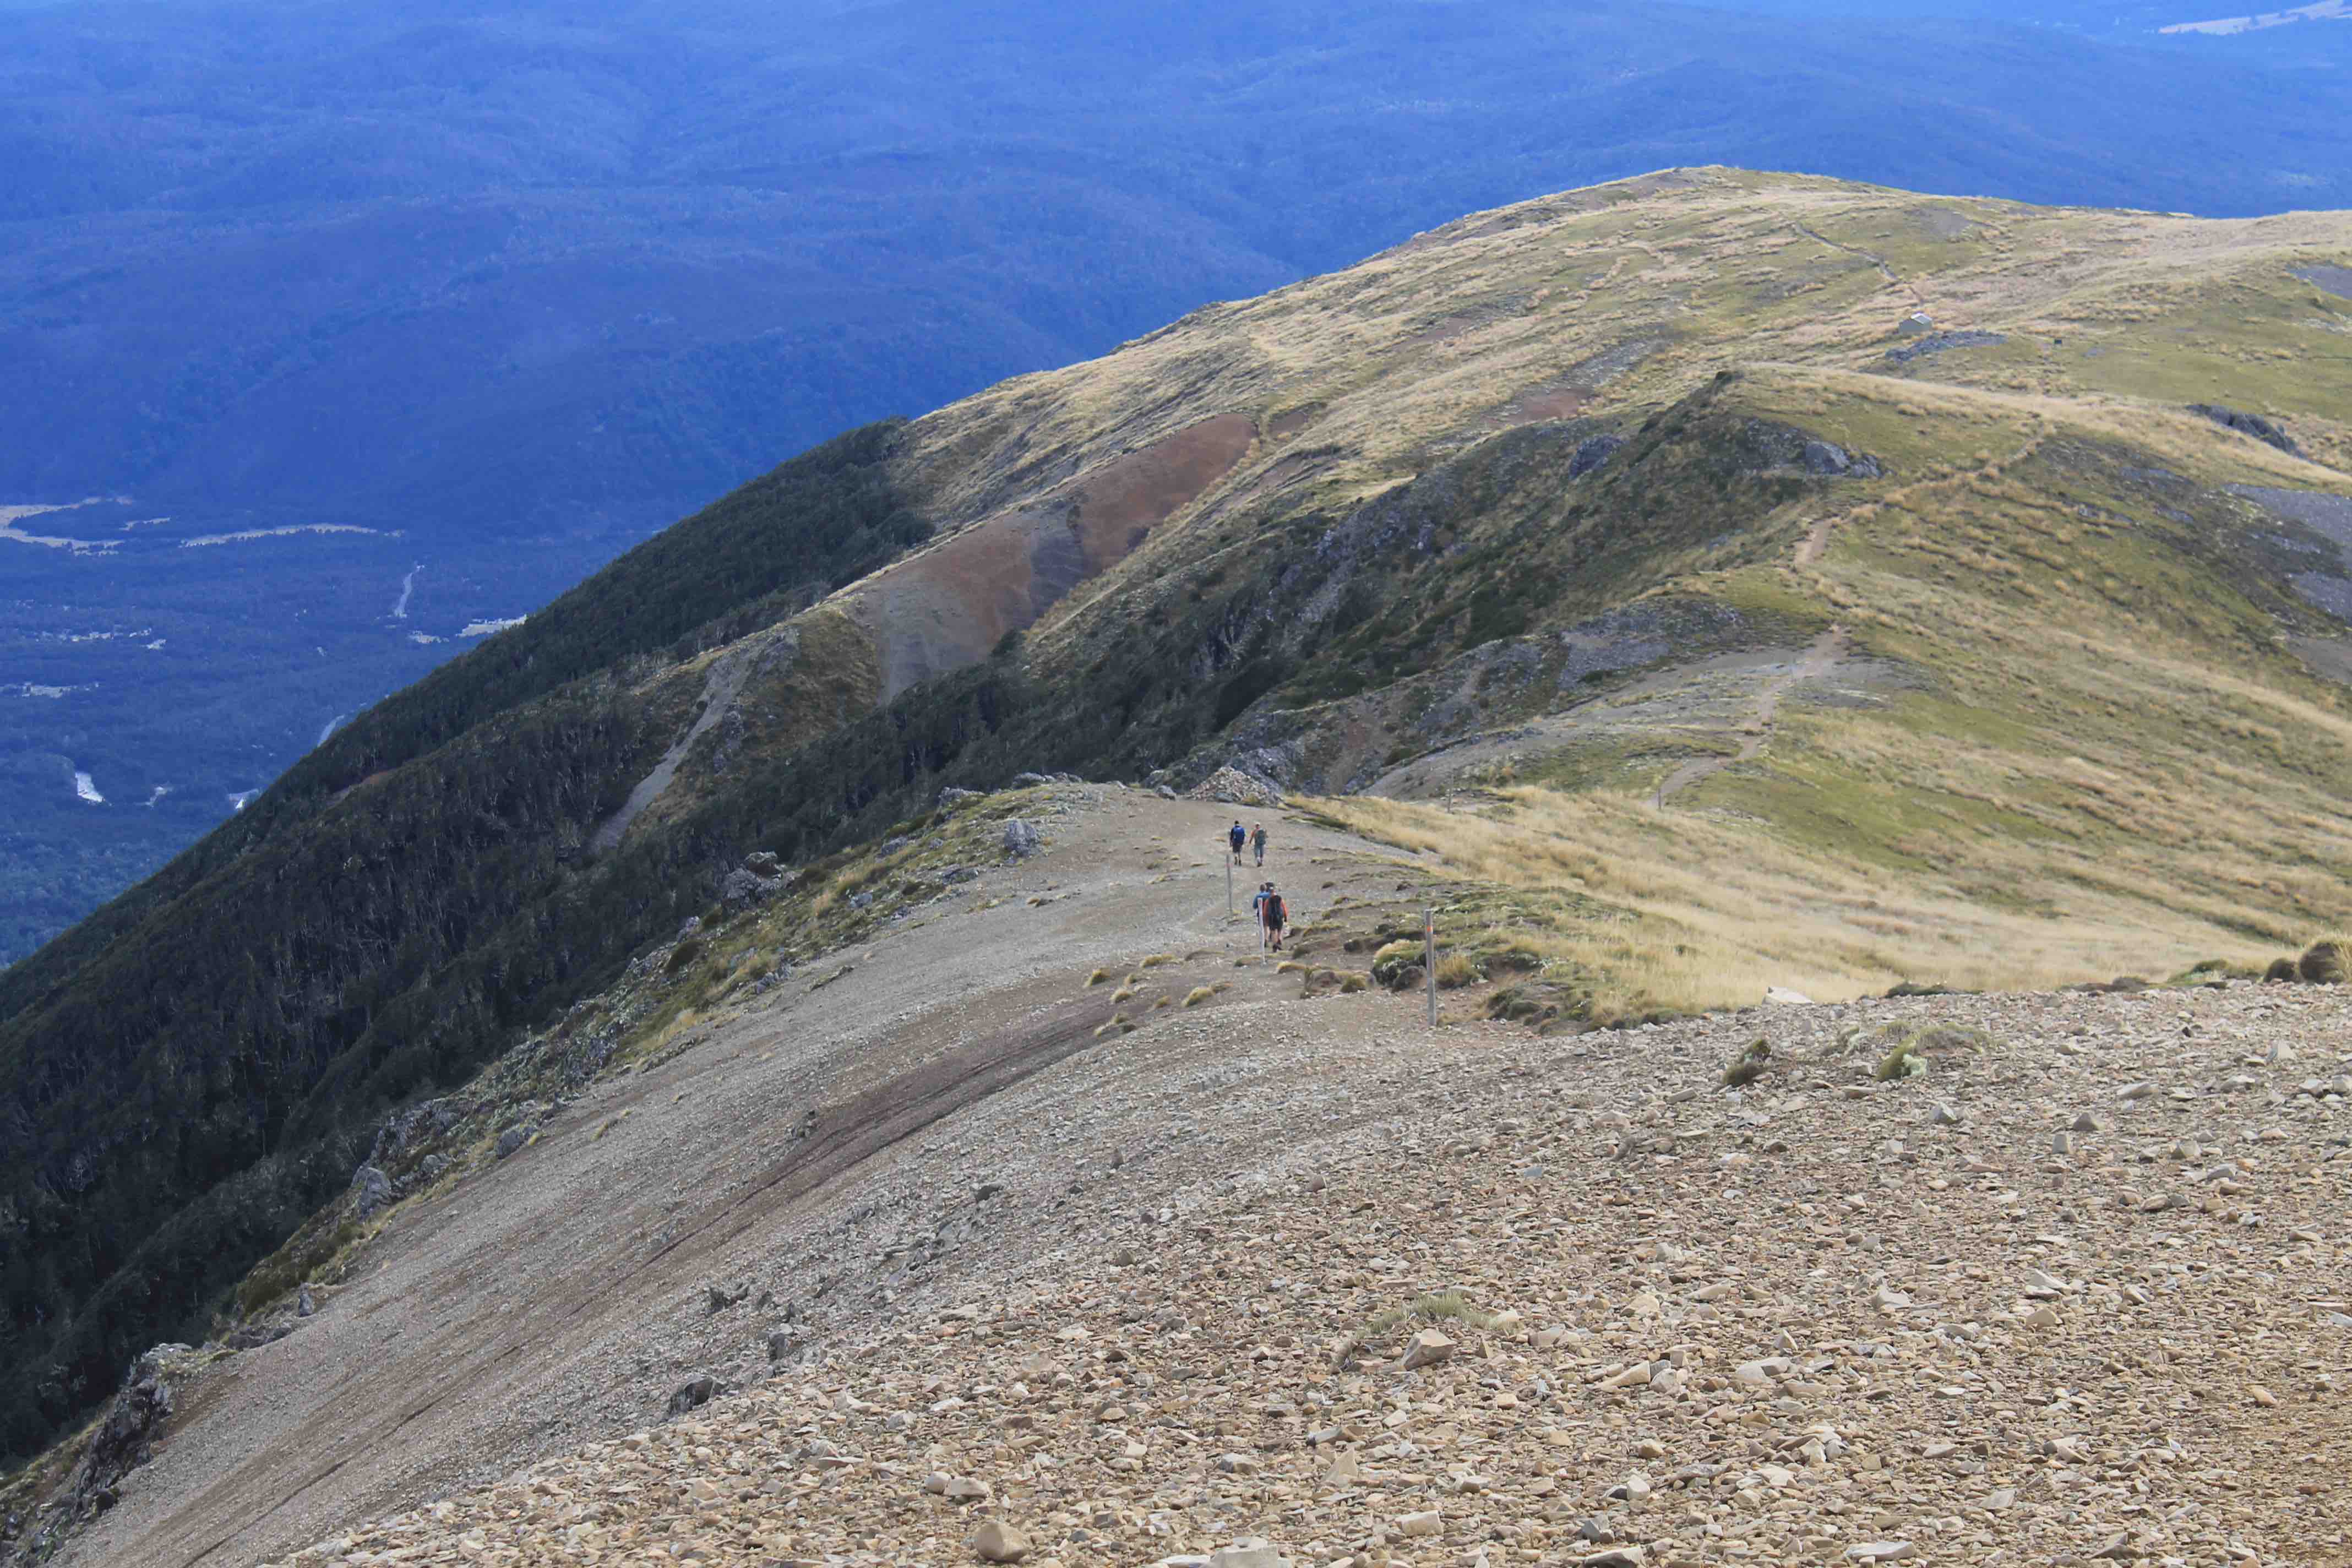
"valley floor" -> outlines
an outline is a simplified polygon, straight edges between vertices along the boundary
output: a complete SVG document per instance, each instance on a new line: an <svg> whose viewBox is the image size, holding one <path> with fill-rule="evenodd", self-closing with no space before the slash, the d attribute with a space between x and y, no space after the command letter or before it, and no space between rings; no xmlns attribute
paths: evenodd
<svg viewBox="0 0 2352 1568"><path fill-rule="evenodd" d="M1156 1563L1261 1536L1297 1563L2352 1563L2351 1000L2340 989L2247 986L2115 994L1956 996L1758 1010L1663 1026L1549 1038L1375 990L1305 997L1226 911L1216 837L1229 811L1092 786L1057 791L1042 856L997 868L867 944L807 968L675 1060L602 1085L509 1159L401 1211L356 1273L293 1336L235 1357L189 1394L169 1442L66 1560L79 1563L971 1563L982 1547L1069 1563ZM1351 963L1314 948L1336 905L1412 891L1412 858L1266 813L1310 963ZM1923 1074L1881 1082L1874 1069L1925 1024ZM1759 1037L1771 1047L1755 1081L1728 1090L1725 1068ZM717 1397L671 1419L672 1396L706 1376Z"/></svg>

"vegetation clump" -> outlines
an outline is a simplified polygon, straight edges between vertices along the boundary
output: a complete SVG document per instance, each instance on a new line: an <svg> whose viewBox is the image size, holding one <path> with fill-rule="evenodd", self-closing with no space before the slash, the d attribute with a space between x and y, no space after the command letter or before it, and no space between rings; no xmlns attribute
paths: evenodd
<svg viewBox="0 0 2352 1568"><path fill-rule="evenodd" d="M1458 989L1479 983L1486 978L1483 966L1474 959L1459 952L1444 955L1439 961L1436 976L1437 985L1443 989Z"/></svg>
<svg viewBox="0 0 2352 1568"><path fill-rule="evenodd" d="M1416 1321L1457 1321L1480 1331L1491 1327L1496 1316L1471 1303L1458 1289L1421 1293L1406 1303L1383 1310L1368 1321L1360 1337L1367 1342L1378 1340L1406 1322Z"/></svg>
<svg viewBox="0 0 2352 1568"><path fill-rule="evenodd" d="M1995 1047L1999 1043L1989 1032L1972 1026L1900 1019L1868 1031L1852 1030L1846 1038L1850 1050L1877 1057L1872 1076L1881 1082L1896 1081L1927 1073L1937 1059L1966 1056Z"/></svg>
<svg viewBox="0 0 2352 1568"><path fill-rule="evenodd" d="M1772 1064L1772 1049L1766 1038L1759 1037L1744 1048L1725 1069L1721 1079L1726 1087L1738 1088L1752 1082L1768 1071Z"/></svg>
<svg viewBox="0 0 2352 1568"><path fill-rule="evenodd" d="M1422 974L1423 942L1417 940L1390 941L1374 953L1370 973L1374 981L1391 989L1402 989L1418 981Z"/></svg>
<svg viewBox="0 0 2352 1568"><path fill-rule="evenodd" d="M2297 962L2298 975L2305 983L2317 984L2339 984L2352 978L2352 934L2337 933L2324 937L2311 944Z"/></svg>

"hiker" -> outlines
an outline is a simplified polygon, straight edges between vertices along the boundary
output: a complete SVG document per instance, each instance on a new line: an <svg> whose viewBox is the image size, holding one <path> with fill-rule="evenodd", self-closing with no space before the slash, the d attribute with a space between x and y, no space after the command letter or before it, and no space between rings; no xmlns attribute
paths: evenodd
<svg viewBox="0 0 2352 1568"><path fill-rule="evenodd" d="M1282 951L1286 921L1286 910L1283 899L1269 881L1261 896L1260 918L1265 928L1269 951L1278 952Z"/></svg>
<svg viewBox="0 0 2352 1568"><path fill-rule="evenodd" d="M1268 837L1265 826L1261 823L1255 826L1250 840L1255 854L1255 862L1258 868L1263 868Z"/></svg>
<svg viewBox="0 0 2352 1568"><path fill-rule="evenodd" d="M1245 831L1240 820L1236 817L1228 832L1227 837L1234 866L1240 866L1246 837Z"/></svg>

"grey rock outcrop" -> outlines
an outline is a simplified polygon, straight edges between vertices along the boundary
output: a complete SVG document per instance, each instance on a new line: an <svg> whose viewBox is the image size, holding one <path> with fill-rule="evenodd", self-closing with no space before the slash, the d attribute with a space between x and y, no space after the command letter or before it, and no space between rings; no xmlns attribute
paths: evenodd
<svg viewBox="0 0 2352 1568"><path fill-rule="evenodd" d="M394 1195L393 1181L383 1170L371 1164L362 1166L354 1173L352 1187L355 1215L361 1218L369 1217L387 1205Z"/></svg>
<svg viewBox="0 0 2352 1568"><path fill-rule="evenodd" d="M1850 478L1881 478L1883 469L1874 458L1851 454L1836 444L1820 440L1811 440L1806 443L1803 453L1803 466L1808 473L1827 477Z"/></svg>
<svg viewBox="0 0 2352 1568"><path fill-rule="evenodd" d="M1914 342L1887 350L1885 358L1896 363L1906 363L1954 350L2001 344L2007 341L2005 334L1978 331L1934 332Z"/></svg>
<svg viewBox="0 0 2352 1568"><path fill-rule="evenodd" d="M1603 467L1615 453L1626 445L1626 437L1613 434L1601 434L1588 438L1578 447L1570 461L1569 474L1570 480L1579 479Z"/></svg>
<svg viewBox="0 0 2352 1568"><path fill-rule="evenodd" d="M730 871L723 880L720 890L722 901L730 907L738 907L758 902L774 895L783 885L782 878L761 876L745 866Z"/></svg>
<svg viewBox="0 0 2352 1568"><path fill-rule="evenodd" d="M2219 405L2198 404L2189 405L2189 411L2223 426L2249 436L2290 455L2302 456L2300 447L2281 426L2263 416Z"/></svg>
<svg viewBox="0 0 2352 1568"><path fill-rule="evenodd" d="M186 1352L186 1346L166 1346L146 1353L132 1368L130 1378L95 1432L71 1486L78 1510L87 1514L103 1510L119 1500L121 1479L152 1458L152 1445L174 1408L173 1394L161 1369L162 1352Z"/></svg>
<svg viewBox="0 0 2352 1568"><path fill-rule="evenodd" d="M467 1106L452 1096L420 1102L388 1116L379 1129L364 1164L383 1170L399 1169L404 1155L449 1131L466 1115Z"/></svg>
<svg viewBox="0 0 2352 1568"><path fill-rule="evenodd" d="M715 1379L706 1374L688 1381L672 1394L667 1405L667 1414L674 1418L701 1407L723 1391L723 1386Z"/></svg>
<svg viewBox="0 0 2352 1568"><path fill-rule="evenodd" d="M1016 859L1025 858L1039 852L1043 847L1042 836L1036 825L1026 820L1015 818L1005 822L1003 836L1003 846L1006 855Z"/></svg>
<svg viewBox="0 0 2352 1568"><path fill-rule="evenodd" d="M1732 459L1745 471L1769 474L1798 474L1828 479L1870 479L1883 477L1884 468L1874 458L1850 452L1843 447L1790 426L1760 419L1747 420L1733 444Z"/></svg>

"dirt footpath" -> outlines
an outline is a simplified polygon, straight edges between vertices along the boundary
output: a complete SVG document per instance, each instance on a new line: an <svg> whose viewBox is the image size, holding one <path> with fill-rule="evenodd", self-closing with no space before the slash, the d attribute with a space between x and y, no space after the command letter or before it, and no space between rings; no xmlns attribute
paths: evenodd
<svg viewBox="0 0 2352 1568"><path fill-rule="evenodd" d="M852 972L818 990L801 984L672 1064L604 1085L564 1111L536 1144L394 1219L360 1274L294 1336L234 1358L196 1395L197 1409L68 1560L94 1564L242 1564L289 1550L359 1520L493 1479L530 1458L657 1417L678 1385L700 1374L735 1383L763 1375L787 1308L814 1346L890 1320L890 1297L995 1242L929 1246L940 1209L971 1208L972 1184L989 1180L1039 1195L1017 1213L993 1197L976 1232L1035 1230L1063 1243L1052 1200L1107 1143L1076 1147L1007 1124L968 1165L911 1142L1019 1085L1066 1095L1074 1058L1151 1038L1096 1034L1115 1009L1089 972L1168 952L1181 962L1152 971L1155 985L1238 984L1187 1016L1215 1016L1247 994L1296 994L1297 981L1234 962L1256 953L1254 927L1226 917L1221 839L1230 811L1105 788L1070 816L1050 820L1045 855L987 873L960 902L826 962ZM1296 917L1395 874L1350 864L1365 846L1261 812L1276 837L1266 875L1283 879ZM1105 1116L1102 1137L1137 1149L1123 1184L1139 1199L1163 1199L1197 1173L1152 1157L1149 1113L1131 1128ZM741 1283L776 1304L710 1314L707 1287ZM878 1258L891 1226L922 1233L920 1250ZM1234 875L1242 907L1259 875L1247 866Z"/></svg>
<svg viewBox="0 0 2352 1568"><path fill-rule="evenodd" d="M2340 988L2251 986L2106 995L1960 996L1755 1010L1663 1027L1544 1039L1501 1023L1421 1024L1417 998L1331 992L1255 963L1249 926L1226 921L1214 836L1231 815L1115 791L1062 818L1040 859L989 874L998 909L935 914L853 953L855 970L572 1110L554 1136L402 1220L368 1271L293 1338L249 1354L73 1557L79 1563L962 1563L1017 1535L1031 1563L1150 1563L1255 1535L1315 1568L1530 1563L2351 1563L2352 998ZM1402 897L1415 873L1355 843L1266 815L1307 949L1335 901ZM728 1391L673 1419L669 1395L701 1375ZM1753 1079L1728 1089L1724 1071L1761 1038Z"/></svg>

